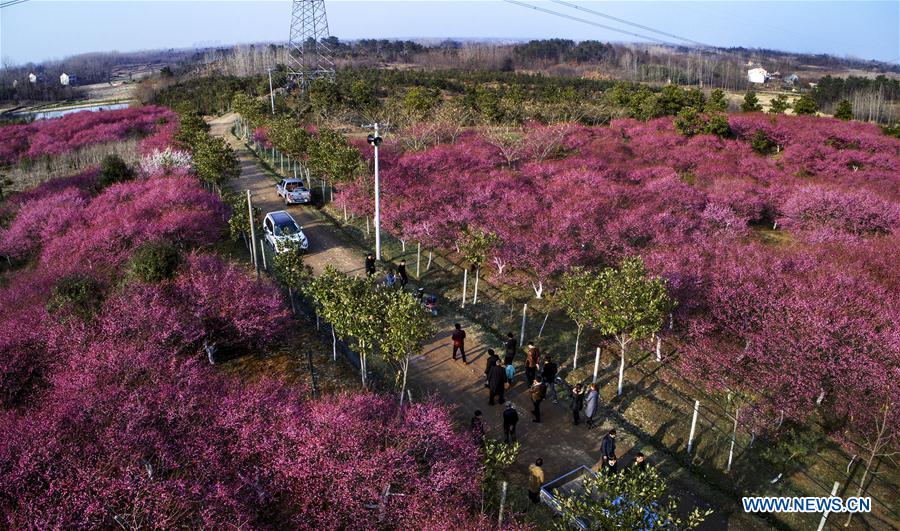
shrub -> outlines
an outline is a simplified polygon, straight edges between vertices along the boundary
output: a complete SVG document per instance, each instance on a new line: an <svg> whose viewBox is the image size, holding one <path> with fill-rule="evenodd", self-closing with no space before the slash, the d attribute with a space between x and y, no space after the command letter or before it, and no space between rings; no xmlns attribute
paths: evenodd
<svg viewBox="0 0 900 531"><path fill-rule="evenodd" d="M757 130L750 139L750 143L753 150L757 153L763 155L768 155L774 153L777 146L763 130Z"/></svg>
<svg viewBox="0 0 900 531"><path fill-rule="evenodd" d="M813 96L807 93L800 97L795 103L793 107L795 114L800 115L815 115L818 110L818 106Z"/></svg>
<svg viewBox="0 0 900 531"><path fill-rule="evenodd" d="M146 243L137 248L127 266L127 276L146 283L154 283L173 278L181 261L179 250L171 242L164 240L154 240Z"/></svg>
<svg viewBox="0 0 900 531"><path fill-rule="evenodd" d="M723 113L714 113L709 116L706 126L706 132L721 138L727 138L733 135L726 115Z"/></svg>
<svg viewBox="0 0 900 531"><path fill-rule="evenodd" d="M842 120L851 120L853 117L853 111L851 103L847 100L841 100L838 104L834 113L834 117Z"/></svg>
<svg viewBox="0 0 900 531"><path fill-rule="evenodd" d="M100 307L103 301L102 288L96 280L84 274L70 274L59 279L53 288L46 306L48 313L56 315L65 321L69 314L84 320L92 318Z"/></svg>
<svg viewBox="0 0 900 531"><path fill-rule="evenodd" d="M101 163L99 176L95 185L98 190L105 188L109 185L130 180L134 177L134 172L120 156L114 154L104 157Z"/></svg>

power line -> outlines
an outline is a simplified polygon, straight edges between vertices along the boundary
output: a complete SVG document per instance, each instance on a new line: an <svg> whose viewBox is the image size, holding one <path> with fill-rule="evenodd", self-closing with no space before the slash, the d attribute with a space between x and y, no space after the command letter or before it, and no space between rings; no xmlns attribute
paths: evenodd
<svg viewBox="0 0 900 531"><path fill-rule="evenodd" d="M24 3L30 0L8 0L8 1L1 3L0 4L0 8L4 8L23 3Z"/></svg>
<svg viewBox="0 0 900 531"><path fill-rule="evenodd" d="M591 9L583 7L573 3L562 0L549 0L552 2L582 11L627 25L635 27L678 40L686 42L704 48L715 48L701 42L688 38L683 37L647 26L610 15Z"/></svg>
<svg viewBox="0 0 900 531"><path fill-rule="evenodd" d="M613 27L602 24L589 20L562 13L516 0L503 0L506 2L532 9L556 16L583 23L593 26L624 34L642 39L653 41L661 44L672 45L672 43L653 37Z"/></svg>

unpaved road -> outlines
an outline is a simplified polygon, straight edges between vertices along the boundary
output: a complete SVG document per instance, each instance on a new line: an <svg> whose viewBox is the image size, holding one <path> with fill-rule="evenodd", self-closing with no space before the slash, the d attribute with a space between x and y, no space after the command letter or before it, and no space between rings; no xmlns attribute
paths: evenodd
<svg viewBox="0 0 900 531"><path fill-rule="evenodd" d="M422 354L411 361L410 384L415 400L431 394L456 407L456 415L466 424L476 409L481 409L490 428L489 437L502 439L501 406L488 406L483 374L486 357L484 350L490 347L502 353L502 340L483 333L462 315L453 315L453 309L440 308L442 314L435 319L439 333L423 347ZM640 450L651 456L655 449L638 441L640 436L618 420L610 409L602 406L598 415L606 419L602 426L589 431L583 425L573 426L568 403L553 404L548 398L542 405L542 424L532 424L530 413L532 406L519 375L519 380L507 393L507 398L513 401L520 415L517 431L522 450L517 466L523 485L527 464L542 456L548 481L581 465L597 466L600 455L600 438L610 428L618 428L617 453L621 456L620 465L630 463L634 453ZM310 242L310 249L304 260L318 275L329 264L349 274L362 274L366 250L349 243L340 230L307 206L289 206L288 210L302 226ZM240 159L241 177L230 184L235 191L250 190L255 205L265 212L286 209L285 205L275 192L275 181L257 162L256 156L229 132L236 115L228 114L210 121L211 133L227 138ZM732 501L716 494L697 495L696 481L662 458L652 459L669 478L673 493L687 505L719 508L733 505ZM739 513L728 514L718 511L704 525L704 529L759 529L765 526L763 522ZM450 333L454 322L460 322L467 332L466 348L470 364L466 365L450 359ZM521 362L521 352L516 360Z"/></svg>

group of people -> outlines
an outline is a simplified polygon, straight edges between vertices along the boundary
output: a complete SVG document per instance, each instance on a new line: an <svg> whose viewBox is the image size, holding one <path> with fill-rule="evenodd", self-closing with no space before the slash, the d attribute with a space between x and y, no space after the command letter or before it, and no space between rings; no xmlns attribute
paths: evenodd
<svg viewBox="0 0 900 531"><path fill-rule="evenodd" d="M398 266L388 266L384 281L388 287L393 287L399 284L401 288L406 286L409 281L408 273L406 269L406 261L401 259ZM376 260L373 254L369 253L366 257L365 262L365 269L367 276L377 275Z"/></svg>

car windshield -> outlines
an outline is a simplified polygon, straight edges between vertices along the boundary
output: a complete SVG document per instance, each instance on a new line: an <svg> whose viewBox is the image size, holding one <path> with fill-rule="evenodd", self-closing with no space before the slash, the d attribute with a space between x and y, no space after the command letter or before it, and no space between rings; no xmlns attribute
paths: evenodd
<svg viewBox="0 0 900 531"><path fill-rule="evenodd" d="M285 219L281 220L277 220L275 223L275 236L287 236L295 234L300 232L300 229L292 219Z"/></svg>

